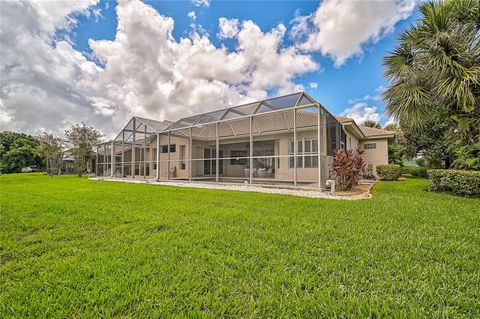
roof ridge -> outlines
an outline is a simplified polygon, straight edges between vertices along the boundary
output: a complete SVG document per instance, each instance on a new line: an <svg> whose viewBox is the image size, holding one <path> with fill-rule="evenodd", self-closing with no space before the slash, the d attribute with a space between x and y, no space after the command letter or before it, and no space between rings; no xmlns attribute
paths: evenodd
<svg viewBox="0 0 480 319"><path fill-rule="evenodd" d="M385 135L395 135L395 132L389 131L388 130L370 127L363 125L358 125L360 129L364 134L367 137Z"/></svg>

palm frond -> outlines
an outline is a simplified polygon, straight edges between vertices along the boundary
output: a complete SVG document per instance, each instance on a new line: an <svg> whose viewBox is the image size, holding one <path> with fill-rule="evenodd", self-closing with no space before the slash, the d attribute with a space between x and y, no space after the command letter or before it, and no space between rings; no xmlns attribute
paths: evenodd
<svg viewBox="0 0 480 319"><path fill-rule="evenodd" d="M400 122L405 122L415 126L424 124L429 119L429 101L431 101L431 97L428 91L422 86L414 83L410 83L401 81L397 81L386 90L383 94L383 98L386 103L386 110L388 115L392 115L399 119Z"/></svg>

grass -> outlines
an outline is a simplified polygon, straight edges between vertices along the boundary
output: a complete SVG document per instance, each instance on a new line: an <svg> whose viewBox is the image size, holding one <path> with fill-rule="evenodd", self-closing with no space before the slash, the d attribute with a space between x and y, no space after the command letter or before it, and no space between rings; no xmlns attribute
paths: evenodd
<svg viewBox="0 0 480 319"><path fill-rule="evenodd" d="M73 177L47 177L36 174L0 175L0 313L2 317L217 317L323 317L472 318L480 316L480 200L426 192L428 182L420 178L396 182L380 182L373 187L373 200L351 201L320 200L288 196L95 181Z"/></svg>

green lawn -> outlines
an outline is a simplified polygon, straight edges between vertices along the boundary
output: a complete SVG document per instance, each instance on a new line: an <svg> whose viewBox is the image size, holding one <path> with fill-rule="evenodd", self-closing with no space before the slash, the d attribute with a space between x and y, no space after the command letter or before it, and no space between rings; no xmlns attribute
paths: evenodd
<svg viewBox="0 0 480 319"><path fill-rule="evenodd" d="M323 200L277 195L94 181L72 177L48 177L34 174L0 176L0 317L171 317L327 317L472 318L480 316L480 200L426 192L428 181L421 179L393 182L380 182L373 187L373 200L351 201Z"/></svg>

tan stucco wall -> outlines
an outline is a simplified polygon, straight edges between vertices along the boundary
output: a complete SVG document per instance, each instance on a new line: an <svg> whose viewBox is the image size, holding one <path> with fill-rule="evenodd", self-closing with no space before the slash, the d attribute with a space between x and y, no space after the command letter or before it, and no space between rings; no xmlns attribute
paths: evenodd
<svg viewBox="0 0 480 319"><path fill-rule="evenodd" d="M388 164L388 139L369 139L360 141L360 149L364 151L363 158L368 167L370 163L372 165L373 173L376 177L377 173L376 172L376 165ZM376 146L376 149L364 149L364 144L370 144L375 142Z"/></svg>
<svg viewBox="0 0 480 319"><path fill-rule="evenodd" d="M254 136L254 141L265 141L274 140L274 156L285 156L280 158L275 158L275 179L285 181L293 181L294 169L289 167L288 152L289 144L293 137L292 131L283 133L270 135ZM173 171L175 170L176 178L183 179L187 179L189 166L187 160L189 156L189 142L188 138L174 136L170 136L170 144L176 144L176 152L170 153L170 178L173 178ZM228 158L231 150L245 150L249 157L250 150L246 143L250 141L248 136L220 140L220 149L224 152L223 157ZM155 164L156 144L156 138L153 137L146 152L148 178L155 178L156 174ZM235 177L245 177L245 170L248 165L230 165L230 158L223 161L223 168L224 176ZM298 180L314 182L318 182L318 168L297 168L297 175ZM215 141L198 141L193 141L193 159L198 158L203 158L203 151L204 147L215 148ZM160 176L163 181L167 176L167 167L168 153L160 153ZM203 161L192 161L192 177L203 176ZM316 139L318 134L316 130L298 131L297 138ZM130 176L131 166L131 151L127 151L124 156L125 164L125 174ZM180 148L183 144L185 148L185 169L181 169L180 152ZM143 149L136 149L136 162L143 160ZM163 135L160 138L160 147L168 143L168 137ZM143 176L143 164L137 165L137 172L139 176ZM324 142L322 144L322 155L326 158L326 146ZM120 165L118 162L116 166L120 174ZM236 143L245 143L245 145L238 144Z"/></svg>
<svg viewBox="0 0 480 319"><path fill-rule="evenodd" d="M347 135L346 142L346 148L349 149L355 149L359 146L359 142L358 138L354 136L354 135L347 131L346 132L346 137Z"/></svg>
<svg viewBox="0 0 480 319"><path fill-rule="evenodd" d="M347 130L346 148L359 148L364 151L363 157L367 166L371 164L374 176L376 174L376 165L388 164L388 139L375 139L359 140ZM291 131L278 134L259 136L254 136L254 141L275 140L275 156L284 156L275 159L275 179L283 181L293 181L294 169L289 167L288 150L289 144L293 137ZM170 136L170 144L176 144L176 152L170 153L170 178L188 179L188 173L189 141L187 137ZM220 140L220 149L224 151L223 157L228 158L231 150L245 150L248 157L250 152L249 146L235 143L249 143L249 136ZM223 175L230 177L245 177L245 170L248 165L230 165L230 159L224 159L223 164ZM147 172L148 178L156 178L155 162L156 150L156 137L150 140L150 149L147 149L146 159L150 162L147 166ZM318 168L297 168L297 179L301 181L318 182ZM215 148L215 141L193 141L193 158L203 158L203 147ZM167 178L167 167L168 153L160 153L160 176L163 181ZM192 177L203 176L203 161L192 161ZM316 129L297 132L297 138L316 139L317 135ZM185 161L185 169L181 169L180 151L181 145L185 147L184 157ZM136 150L136 161L143 161L143 151ZM365 143L376 143L376 149L363 149ZM168 144L168 137L163 135L160 138L160 146ZM326 143L322 141L322 158L326 161ZM131 151L127 151L124 156L126 162L131 162ZM131 165L126 164L125 169L125 174L130 176ZM143 164L136 170L140 169L140 176L143 176ZM116 168L120 170L118 162Z"/></svg>
<svg viewBox="0 0 480 319"><path fill-rule="evenodd" d="M388 164L388 139L384 138L377 138L379 139L372 138L360 140L349 131L347 129L346 134L347 138L346 139L347 149L354 149L359 148L364 151L363 157L368 169L369 165L372 167L372 173L376 176L376 165ZM376 149L364 149L364 144L376 144Z"/></svg>

